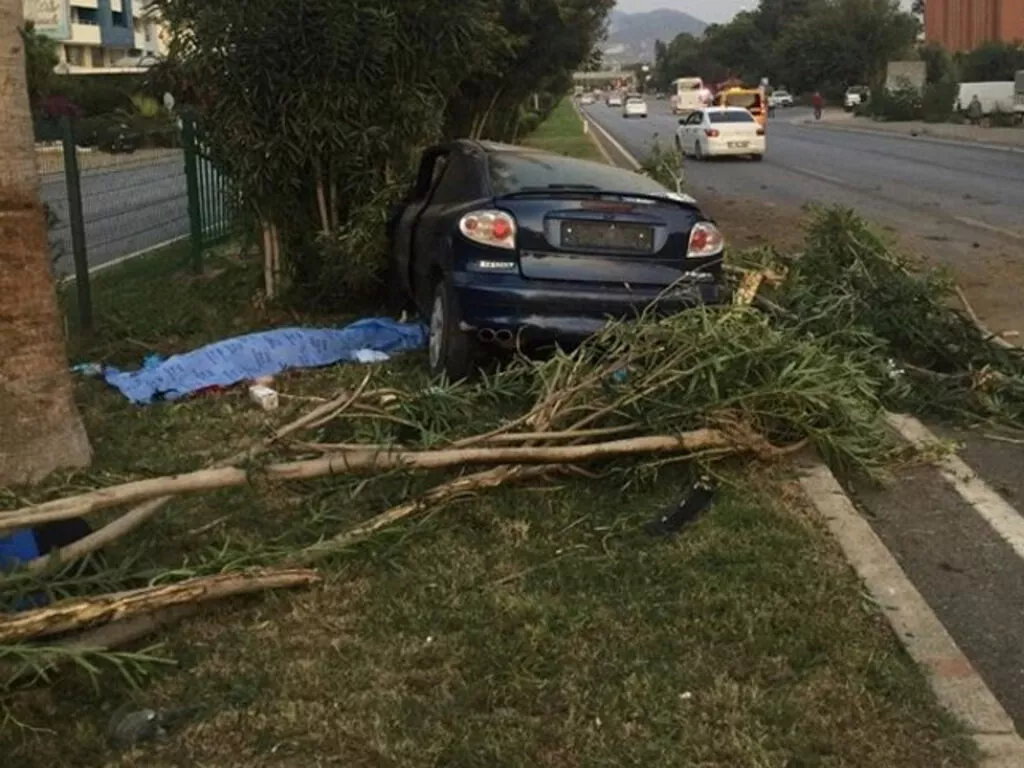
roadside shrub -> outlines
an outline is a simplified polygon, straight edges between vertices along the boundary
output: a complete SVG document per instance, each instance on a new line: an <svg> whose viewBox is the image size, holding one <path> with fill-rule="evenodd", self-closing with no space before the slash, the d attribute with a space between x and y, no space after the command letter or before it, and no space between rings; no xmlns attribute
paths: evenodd
<svg viewBox="0 0 1024 768"><path fill-rule="evenodd" d="M1013 127L1019 124L1019 119L1016 113L1003 111L1002 109L998 109L988 116L989 126L994 127L1006 128Z"/></svg>
<svg viewBox="0 0 1024 768"><path fill-rule="evenodd" d="M923 91L921 101L921 117L924 121L934 123L949 122L956 110L956 101L960 86L954 81L944 80L939 82L927 84Z"/></svg>
<svg viewBox="0 0 1024 768"><path fill-rule="evenodd" d="M873 92L868 107L869 114L879 120L897 122L921 119L922 113L922 93L909 84L902 84L894 89L880 88Z"/></svg>
<svg viewBox="0 0 1024 768"><path fill-rule="evenodd" d="M683 194L685 184L684 161L684 154L679 146L663 147L660 141L656 140L641 166L641 171L670 190Z"/></svg>

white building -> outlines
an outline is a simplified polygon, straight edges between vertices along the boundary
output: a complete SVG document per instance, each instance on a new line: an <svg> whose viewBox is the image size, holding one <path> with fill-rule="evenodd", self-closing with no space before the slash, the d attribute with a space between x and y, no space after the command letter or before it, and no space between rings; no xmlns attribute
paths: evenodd
<svg viewBox="0 0 1024 768"><path fill-rule="evenodd" d="M149 0L24 0L25 19L34 22L38 31L60 41L58 72L74 74L143 72L167 53L167 35L162 25L148 9Z"/></svg>

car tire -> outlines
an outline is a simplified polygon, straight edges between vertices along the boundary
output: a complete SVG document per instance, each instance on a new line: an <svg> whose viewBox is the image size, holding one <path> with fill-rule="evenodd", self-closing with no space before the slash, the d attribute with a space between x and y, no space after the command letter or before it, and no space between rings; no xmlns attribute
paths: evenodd
<svg viewBox="0 0 1024 768"><path fill-rule="evenodd" d="M764 154L762 153L752 154L751 159L756 162L760 162L764 160Z"/></svg>
<svg viewBox="0 0 1024 768"><path fill-rule="evenodd" d="M468 378L474 369L478 354L478 349L475 339L468 333L459 327L462 319L451 284L442 277L435 284L428 317L428 359L431 376L445 375L449 381L455 382Z"/></svg>

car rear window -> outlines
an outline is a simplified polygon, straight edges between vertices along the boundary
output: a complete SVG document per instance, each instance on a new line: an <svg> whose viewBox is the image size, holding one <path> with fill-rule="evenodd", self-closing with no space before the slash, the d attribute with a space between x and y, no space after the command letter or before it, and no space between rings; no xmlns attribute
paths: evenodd
<svg viewBox="0 0 1024 768"><path fill-rule="evenodd" d="M754 122L754 118L749 112L733 111L727 112L709 112L709 119L711 123L749 123Z"/></svg>
<svg viewBox="0 0 1024 768"><path fill-rule="evenodd" d="M544 188L553 185L590 185L606 191L653 195L666 195L667 189L648 177L603 164L579 160L541 152L517 151L491 152L488 157L489 172L494 192L497 196L512 194L528 189Z"/></svg>

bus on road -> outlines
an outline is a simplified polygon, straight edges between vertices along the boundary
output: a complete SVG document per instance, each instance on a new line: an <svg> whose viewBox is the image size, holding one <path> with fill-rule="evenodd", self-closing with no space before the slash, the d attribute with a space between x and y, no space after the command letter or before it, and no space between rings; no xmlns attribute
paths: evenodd
<svg viewBox="0 0 1024 768"><path fill-rule="evenodd" d="M706 100L707 92L702 79L698 77L684 77L673 81L674 94L671 98L672 110L674 115L687 115L706 106Z"/></svg>

